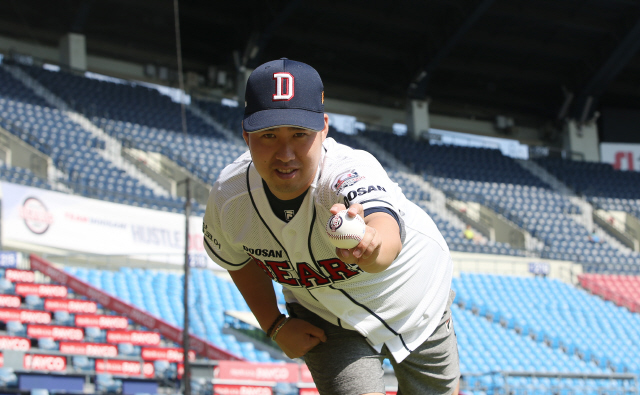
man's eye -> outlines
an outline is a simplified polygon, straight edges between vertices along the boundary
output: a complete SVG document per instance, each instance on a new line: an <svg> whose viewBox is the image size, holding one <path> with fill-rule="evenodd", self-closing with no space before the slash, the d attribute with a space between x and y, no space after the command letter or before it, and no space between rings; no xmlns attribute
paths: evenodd
<svg viewBox="0 0 640 395"><path fill-rule="evenodd" d="M267 133L263 135L263 138L274 138L275 136L275 134L271 133Z"/></svg>
<svg viewBox="0 0 640 395"><path fill-rule="evenodd" d="M298 132L300 133L296 133L295 136L298 137L302 137L307 136L307 133L303 132Z"/></svg>

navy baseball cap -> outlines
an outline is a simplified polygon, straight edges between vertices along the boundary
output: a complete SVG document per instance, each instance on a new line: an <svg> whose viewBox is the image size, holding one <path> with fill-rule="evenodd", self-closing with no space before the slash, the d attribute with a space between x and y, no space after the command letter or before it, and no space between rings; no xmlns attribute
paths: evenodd
<svg viewBox="0 0 640 395"><path fill-rule="evenodd" d="M297 127L313 131L320 131L324 129L324 87L318 72L307 64L284 58L261 64L252 72L247 81L245 97L245 110L243 122L243 129L248 133L261 131L272 128L283 126Z"/></svg>

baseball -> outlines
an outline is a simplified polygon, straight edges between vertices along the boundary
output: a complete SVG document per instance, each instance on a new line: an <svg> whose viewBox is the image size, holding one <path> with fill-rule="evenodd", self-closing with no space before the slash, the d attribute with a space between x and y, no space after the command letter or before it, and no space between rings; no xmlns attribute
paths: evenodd
<svg viewBox="0 0 640 395"><path fill-rule="evenodd" d="M343 210L330 217L326 225L326 231L332 244L336 247L342 249L350 249L357 246L365 235L366 226L363 219L359 214L352 218L347 215L347 210Z"/></svg>

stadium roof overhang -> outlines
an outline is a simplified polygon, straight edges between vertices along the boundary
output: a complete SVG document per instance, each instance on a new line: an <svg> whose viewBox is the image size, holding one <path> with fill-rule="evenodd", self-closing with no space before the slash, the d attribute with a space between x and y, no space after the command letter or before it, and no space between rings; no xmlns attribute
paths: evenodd
<svg viewBox="0 0 640 395"><path fill-rule="evenodd" d="M298 0L228 1L180 0L182 48L185 68L206 75L209 65L233 73L240 67L252 68L265 61L285 57L307 62L321 73L328 97L404 109L407 98L429 98L432 112L491 120L498 114L514 117L519 121L540 125L567 116L580 119L605 106L640 109L640 2L633 0L515 0L353 1L323 0L311 2ZM89 53L132 61L176 67L174 19L174 3L145 0L69 0L62 2L28 0L0 2L0 34L55 46L67 31L86 35Z"/></svg>

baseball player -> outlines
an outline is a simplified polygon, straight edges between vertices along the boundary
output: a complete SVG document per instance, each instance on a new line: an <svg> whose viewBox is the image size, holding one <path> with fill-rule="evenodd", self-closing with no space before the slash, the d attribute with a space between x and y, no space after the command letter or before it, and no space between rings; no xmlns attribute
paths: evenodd
<svg viewBox="0 0 640 395"><path fill-rule="evenodd" d="M319 74L309 65L284 58L263 64L253 71L247 81L243 136L250 149L222 171L211 191L203 223L205 248L211 259L228 271L263 329L290 358L303 357L321 395L385 394L382 361L389 357L398 380L399 394L457 394L459 368L457 345L450 309L454 294L451 289L452 261L447 245L431 218L403 195L399 187L389 179L384 169L371 154L339 144L328 136L328 116L324 112L324 89ZM324 227L330 216L346 208L350 217L362 216L366 224L365 235L357 246L348 250L333 247ZM280 313L271 280L282 284L289 316Z"/></svg>

